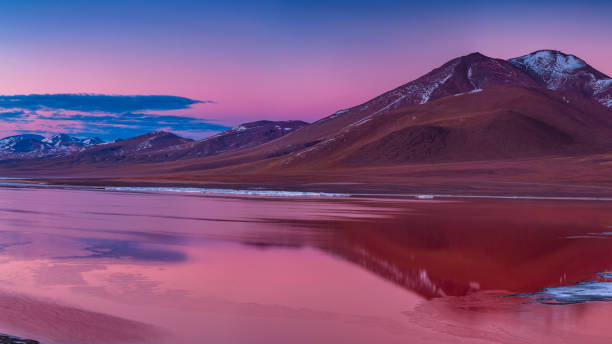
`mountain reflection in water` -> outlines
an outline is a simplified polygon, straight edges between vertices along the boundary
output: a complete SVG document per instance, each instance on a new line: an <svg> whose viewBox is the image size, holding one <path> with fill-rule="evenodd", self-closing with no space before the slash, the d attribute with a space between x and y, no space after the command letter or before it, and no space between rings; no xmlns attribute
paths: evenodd
<svg viewBox="0 0 612 344"><path fill-rule="evenodd" d="M606 343L610 341L606 321L612 314L612 308L608 302L590 302L553 307L536 302L539 291L555 291L595 277L597 272L612 271L612 205L608 202L512 200L437 200L222 197L160 193L108 192L82 189L24 188L0 188L0 301L5 315L0 316L0 331L53 343L111 342L184 343L199 342L246 343L259 342L328 343L415 342L432 343L477 342L528 343L549 341Z"/></svg>

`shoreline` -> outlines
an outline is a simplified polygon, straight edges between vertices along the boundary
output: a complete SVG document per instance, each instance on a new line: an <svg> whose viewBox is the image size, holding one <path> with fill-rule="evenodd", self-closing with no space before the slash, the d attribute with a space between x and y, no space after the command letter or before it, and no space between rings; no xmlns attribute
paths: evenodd
<svg viewBox="0 0 612 344"><path fill-rule="evenodd" d="M299 197L309 198L313 197L332 198L392 198L425 200L480 199L503 200L541 200L564 201L591 201L612 202L612 195L572 194L562 193L558 195L552 194L527 194L523 192L512 194L507 192L497 193L485 191L474 193L406 192L391 193L379 192L337 192L329 189L325 191L305 188L304 185L294 185L294 187L272 189L264 187L255 187L247 185L240 185L230 184L222 185L216 184L212 187L190 186L163 183L139 182L131 183L127 181L110 181L110 183L92 183L92 180L71 180L71 183L59 183L58 180L11 178L2 177L0 183L0 187L39 187L62 188L77 188L113 192L147 192L189 194L197 194L213 196L235 196L286 197L290 198Z"/></svg>

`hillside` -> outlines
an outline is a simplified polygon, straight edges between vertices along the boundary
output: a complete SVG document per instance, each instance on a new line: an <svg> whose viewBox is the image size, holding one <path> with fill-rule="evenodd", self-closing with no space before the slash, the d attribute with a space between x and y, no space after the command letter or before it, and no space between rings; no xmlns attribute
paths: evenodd
<svg viewBox="0 0 612 344"><path fill-rule="evenodd" d="M494 189L502 191L517 183L539 185L523 189L573 193L567 185L577 185L583 194L592 192L612 193L610 166L612 151L612 110L607 101L612 85L609 78L575 56L555 51L541 51L506 61L476 53L454 59L420 78L380 95L365 103L335 113L309 125L301 121L275 122L260 121L245 124L201 141L189 141L164 132L163 144L153 144L158 138L141 137L90 148L76 154L58 158L0 164L2 175L38 175L70 177L94 177L104 181L207 185L223 183L242 187L261 186L305 189L328 188L355 190L393 190L392 185L404 185L394 190L448 190L469 189L468 183L480 192Z"/></svg>

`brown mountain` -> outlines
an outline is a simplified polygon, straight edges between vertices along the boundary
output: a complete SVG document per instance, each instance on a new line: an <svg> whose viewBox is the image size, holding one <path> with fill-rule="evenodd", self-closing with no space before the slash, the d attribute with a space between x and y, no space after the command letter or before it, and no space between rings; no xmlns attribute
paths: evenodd
<svg viewBox="0 0 612 344"><path fill-rule="evenodd" d="M536 88L505 86L485 90L481 92L444 98L421 106L404 108L382 114L368 121L348 126L311 147L291 154L279 164L283 166L317 165L348 166L393 165L414 162L445 162L513 159L539 156L602 153L611 150L609 135L612 131L612 119L611 112L584 98L571 94L560 96L553 92Z"/></svg>
<svg viewBox="0 0 612 344"><path fill-rule="evenodd" d="M127 139L105 144L100 144L83 149L70 155L65 154L52 156L50 152L45 159L34 162L27 162L15 160L4 162L4 166L10 166L10 168L19 168L23 166L29 170L31 165L44 170L62 169L68 165L72 170L87 169L87 166L95 166L99 168L110 167L109 163L112 162L112 168L117 168L119 164L162 162L211 156L234 151L268 142L308 125L308 123L302 121L292 120L290 121L258 121L246 123L207 138L197 141L180 137L168 132L158 131Z"/></svg>
<svg viewBox="0 0 612 344"><path fill-rule="evenodd" d="M180 159L200 157L205 157L238 150L259 145L281 137L307 125L309 123L297 120L283 121L267 121L263 120L243 124L210 137L197 141L187 143L178 148L174 147L170 149L160 151L160 156L154 157L157 159Z"/></svg>
<svg viewBox="0 0 612 344"><path fill-rule="evenodd" d="M482 89L505 85L534 86L538 85L532 78L509 62L499 59L490 58L478 53L468 55L453 59L442 66L415 80L383 94L365 103L349 109L338 111L326 119L333 119L339 117L345 117L358 124L358 119L365 121L379 114L413 105L424 104L435 99L466 92L476 92Z"/></svg>
<svg viewBox="0 0 612 344"><path fill-rule="evenodd" d="M284 169L294 167L344 167L398 164L413 162L445 162L521 158L554 155L568 155L608 152L609 146L611 110L596 103L591 93L585 93L583 84L569 81L577 71L562 72L570 67L561 63L546 66L558 71L537 79L512 63L475 53L451 61L421 78L377 97L361 105L338 112L277 141L235 154L228 154L206 161L194 162L194 169L205 169L254 161L264 161L268 169ZM606 76L580 61L582 73L591 73L600 85Z"/></svg>
<svg viewBox="0 0 612 344"><path fill-rule="evenodd" d="M77 163L92 163L111 162L115 163L120 161L127 160L147 161L149 156L162 150L174 149L193 140L180 137L172 133L161 131L157 131L143 135L123 140L118 140L112 143L98 145L92 146L73 155L54 159L47 159L51 163L69 163L73 164Z"/></svg>
<svg viewBox="0 0 612 344"><path fill-rule="evenodd" d="M440 181L453 181L446 190L456 190L459 184L472 183L484 174L497 176L492 179L506 183L521 183L534 180L541 186L555 174L555 183L603 183L612 187L612 182L604 177L612 156L612 110L605 101L610 83L606 76L572 55L547 50L507 61L491 58L475 53L452 60L420 78L381 95L363 104L336 113L281 137L279 129L267 136L271 126L251 123L253 128L263 127L256 135L240 137L247 130L240 127L204 140L156 150L134 159L147 165L107 165L94 160L95 164L88 164L73 157L71 162L78 162L78 168L67 171L51 161L41 162L37 170L45 170L48 174L87 174L95 168L95 176L107 177L153 178L170 182L205 183L229 182L244 185L267 183L287 187L314 188L317 182L337 187L338 183L357 185L351 188L370 189L364 185L385 185L395 191L390 185L406 184L405 189L414 190L433 185L439 190Z"/></svg>

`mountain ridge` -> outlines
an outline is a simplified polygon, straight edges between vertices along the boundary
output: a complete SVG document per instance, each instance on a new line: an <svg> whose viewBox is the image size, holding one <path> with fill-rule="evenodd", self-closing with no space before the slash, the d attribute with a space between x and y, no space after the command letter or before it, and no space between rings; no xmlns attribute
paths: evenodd
<svg viewBox="0 0 612 344"><path fill-rule="evenodd" d="M338 111L311 124L299 126L281 136L263 140L243 140L240 136L247 132L240 126L199 141L187 141L138 153L127 152L124 159L93 159L94 148L68 156L0 165L2 174L37 173L42 170L47 175L86 175L117 178L153 176L167 180L198 181L204 180L253 182L257 180L278 183L284 180L300 183L306 180L327 180L340 172L347 183L376 177L365 176L372 168L383 171L399 183L407 178L388 171L406 171L444 164L457 164L464 167L485 163L491 168L490 175L498 174L492 167L509 161L516 165L515 171L533 171L516 180L538 180L551 171L573 181L569 173L577 168L585 169L586 179L573 182L580 185L588 180L606 183L599 175L612 154L612 108L607 106L605 95L612 91L612 83L583 60L563 53L546 50L543 57L535 53L508 60L491 58L477 52L453 59L423 76L353 107ZM562 161L567 170L561 171L550 165L533 165L532 158L544 161ZM205 147L213 147L212 154L208 154ZM462 181L472 178L462 173ZM529 75L538 72L539 79ZM579 161L589 161L580 166Z"/></svg>
<svg viewBox="0 0 612 344"><path fill-rule="evenodd" d="M560 51L554 50L540 50L520 57L508 59L508 61L528 74L540 85L551 90L575 91L595 100L604 106L612 109L612 79L605 74L595 69L583 60L571 54L566 54Z"/></svg>
<svg viewBox="0 0 612 344"><path fill-rule="evenodd" d="M107 144L96 138L90 138L80 139L63 134L54 135L46 138L39 135L22 136L24 139L33 136L29 139L41 142L33 144L42 146L40 155L35 153L10 156L8 150L4 156L0 154L0 158L17 158L28 159L33 158L62 159L61 163L67 163L66 159L71 159L75 162L128 161L161 161L171 159L180 159L210 156L258 145L276 139L309 124L300 120L277 121L260 120L243 124L209 137L196 141L178 136L172 133L161 130L151 132L131 138L116 140ZM7 142L12 139L8 137Z"/></svg>
<svg viewBox="0 0 612 344"><path fill-rule="evenodd" d="M61 156L70 154L89 146L105 143L101 139L94 137L90 137L80 138L61 133L46 137L35 134L24 134L11 136L0 139L0 159L28 159Z"/></svg>

